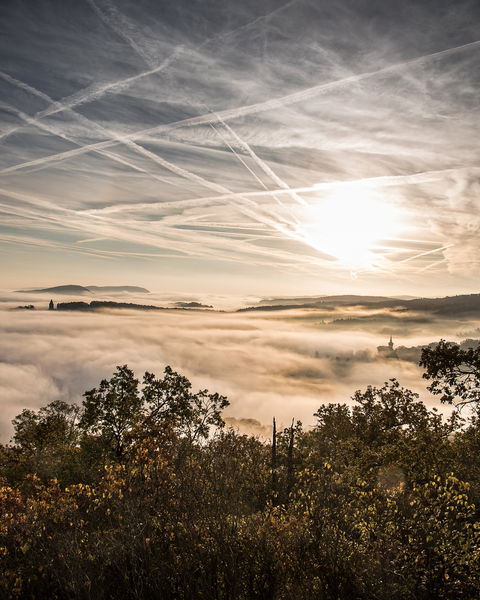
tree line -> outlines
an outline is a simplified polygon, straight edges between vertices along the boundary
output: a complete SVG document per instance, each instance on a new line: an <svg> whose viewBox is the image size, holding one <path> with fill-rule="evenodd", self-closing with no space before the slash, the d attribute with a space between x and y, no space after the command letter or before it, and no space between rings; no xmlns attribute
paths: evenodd
<svg viewBox="0 0 480 600"><path fill-rule="evenodd" d="M207 390L194 391L188 379L167 366L161 378L147 372L140 381L128 366L118 366L111 378L85 393L81 406L57 400L36 411L23 410L15 419L12 443L0 446L0 598L220 600L469 599L477 598L480 585L480 348L466 349L442 341L434 348L425 348L420 362L431 392L456 408L448 418L428 407L395 380L355 393L350 403L321 405L315 414L315 426L307 430L298 421L279 431L274 420L271 440L266 441L225 428L222 414L229 400Z"/></svg>

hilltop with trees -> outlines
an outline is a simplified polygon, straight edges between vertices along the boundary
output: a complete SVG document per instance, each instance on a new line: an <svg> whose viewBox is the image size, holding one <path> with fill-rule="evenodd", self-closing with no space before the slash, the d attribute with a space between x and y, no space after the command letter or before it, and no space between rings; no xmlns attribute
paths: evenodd
<svg viewBox="0 0 480 600"><path fill-rule="evenodd" d="M7 598L135 598L228 600L269 599L470 599L478 596L480 581L480 348L463 349L441 341L435 348L424 348L421 361L432 392L445 402L471 405L469 416L454 410L449 418L425 406L416 395L392 379L383 386L355 392L351 403L322 405L315 414L315 426L307 432L299 421L277 431L275 421L270 442L225 428L221 412L229 405L226 397L204 390L195 392L187 379L167 366L161 379L147 372L140 381L126 365L118 367L111 378L85 393L82 406L55 401L37 411L24 410L15 418L12 443L1 447L0 596Z"/></svg>

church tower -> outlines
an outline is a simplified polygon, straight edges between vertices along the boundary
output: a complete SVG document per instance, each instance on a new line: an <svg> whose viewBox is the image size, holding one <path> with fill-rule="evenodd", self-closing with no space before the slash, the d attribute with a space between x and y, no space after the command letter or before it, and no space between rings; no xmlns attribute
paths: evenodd
<svg viewBox="0 0 480 600"><path fill-rule="evenodd" d="M49 303L49 310L54 310L54 304L52 298Z"/></svg>
<svg viewBox="0 0 480 600"><path fill-rule="evenodd" d="M384 358L398 358L396 351L394 348L394 345L393 340L391 335L390 339L387 345L383 346L378 346L377 349L378 354Z"/></svg>

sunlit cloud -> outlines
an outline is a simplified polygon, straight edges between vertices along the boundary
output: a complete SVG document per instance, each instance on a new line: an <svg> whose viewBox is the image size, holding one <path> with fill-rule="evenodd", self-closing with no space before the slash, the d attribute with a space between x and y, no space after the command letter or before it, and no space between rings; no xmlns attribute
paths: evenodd
<svg viewBox="0 0 480 600"><path fill-rule="evenodd" d="M252 6L228 3L193 8L190 3L133 5L123 0L88 0L71 10L30 2L2 7L6 33L0 51L6 56L0 75L2 119L0 173L1 248L19 250L5 274L13 285L26 280L31 261L45 282L52 281L51 256L62 249L64 271L70 255L101 284L112 263L125 280L138 276L140 262L151 266L140 270L150 283L159 278L159 286L172 284L176 272L197 289L214 289L239 275L225 276L229 263L241 276L241 285L258 289L263 280L288 293L291 280L307 292L322 280L323 292L370 288L417 293L419 288L439 294L459 287L473 292L480 265L477 237L478 137L478 72L480 52L477 5L470 2L429 4L385 2L374 11L370 3L291 1Z"/></svg>
<svg viewBox="0 0 480 600"><path fill-rule="evenodd" d="M461 321L432 319L412 320L417 315L393 313L386 309L339 308L326 316L325 311L287 311L270 314L172 311L148 312L121 310L90 313L47 311L48 296L4 295L2 306L10 307L32 301L38 309L34 311L0 311L0 393L3 415L0 433L4 440L11 433L10 420L25 407L35 409L56 399L80 402L84 391L98 385L101 379L110 376L116 365L128 363L140 377L146 370L160 375L167 364L189 377L196 388L206 388L227 395L232 404L226 412L230 425L257 434L266 432L273 416L286 427L294 417L309 426L313 423L313 414L321 404L331 402L349 402L354 391L370 385L380 385L390 377L397 377L402 384L417 391L428 404L438 404L437 400L429 395L415 360L386 360L377 354L377 346L386 342L392 332L397 345L416 346L437 340L441 335L455 341L470 335ZM361 315L376 317L377 321L354 325L346 319ZM165 299L148 296L148 303L166 304ZM221 299L205 297L200 299L204 303L218 303ZM320 324L325 320L340 319L337 325ZM253 418L261 424L243 422ZM470 328L478 327L478 322L471 322Z"/></svg>

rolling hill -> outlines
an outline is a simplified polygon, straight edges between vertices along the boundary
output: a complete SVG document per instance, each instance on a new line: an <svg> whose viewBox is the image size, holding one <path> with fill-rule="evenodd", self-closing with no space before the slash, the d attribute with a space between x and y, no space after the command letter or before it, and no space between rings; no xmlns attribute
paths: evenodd
<svg viewBox="0 0 480 600"><path fill-rule="evenodd" d="M151 292L145 288L136 286L92 286L70 285L62 285L51 287L38 289L18 290L15 293L36 293L56 295L67 295L72 296L77 295L108 294L138 293L143 294L147 294Z"/></svg>
<svg viewBox="0 0 480 600"><path fill-rule="evenodd" d="M366 296L352 295L287 298L274 298L261 301L258 305L240 309L240 311L266 311L321 308L327 310L332 310L339 307L360 306L371 308L394 308L398 311L415 311L447 317L457 316L468 317L480 317L480 293L436 298L424 298L404 299L379 296Z"/></svg>

